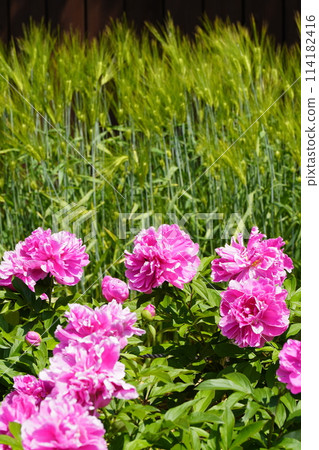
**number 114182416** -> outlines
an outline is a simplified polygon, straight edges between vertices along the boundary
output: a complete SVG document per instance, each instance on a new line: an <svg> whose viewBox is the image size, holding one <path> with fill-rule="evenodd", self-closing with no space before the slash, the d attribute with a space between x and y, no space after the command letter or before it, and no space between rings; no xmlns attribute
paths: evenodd
<svg viewBox="0 0 319 450"><path fill-rule="evenodd" d="M306 22L305 26L306 28L306 49L305 47L306 53L305 55L306 59L306 65L311 68L305 70L307 76L305 81L315 81L315 15L311 15L306 17Z"/></svg>

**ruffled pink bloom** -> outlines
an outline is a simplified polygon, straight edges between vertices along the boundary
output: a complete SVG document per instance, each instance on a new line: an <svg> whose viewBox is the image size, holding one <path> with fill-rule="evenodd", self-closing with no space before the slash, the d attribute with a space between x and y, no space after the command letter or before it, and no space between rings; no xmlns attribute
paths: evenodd
<svg viewBox="0 0 319 450"><path fill-rule="evenodd" d="M220 309L221 319L219 323L219 327L223 335L234 341L240 347L262 347L268 341L285 332L289 324L289 311L286 306L285 299L287 295L287 291L278 286L273 285L270 281L262 278L258 280L249 279L241 282L231 281L226 291L221 294L222 298Z"/></svg>
<svg viewBox="0 0 319 450"><path fill-rule="evenodd" d="M64 348L50 359L50 367L40 372L39 378L45 382L48 387L51 384L52 391L50 393L50 397L60 397L68 401L73 399L80 404L93 411L97 409L105 406L111 401L112 397L123 399L128 399L137 398L138 394L133 386L124 382L125 368L123 364L118 361L120 354L120 345L118 341L115 337L102 338L95 333L79 342L74 343Z"/></svg>
<svg viewBox="0 0 319 450"><path fill-rule="evenodd" d="M148 305L143 309L147 311L152 315L150 316L154 317L156 314L156 310L154 305L150 304Z"/></svg>
<svg viewBox="0 0 319 450"><path fill-rule="evenodd" d="M81 239L77 239L74 234L64 231L58 233L52 234L50 229L46 230L38 228L24 241L19 242L13 252L5 252L3 260L0 266L0 285L12 288L12 277L15 276L21 279L27 284L30 289L34 291L34 287L37 281L45 278L48 274L54 277L58 283L66 285L74 285L79 282L83 273L83 269L89 262L89 258L82 243Z"/></svg>
<svg viewBox="0 0 319 450"><path fill-rule="evenodd" d="M6 251L3 256L3 260L0 265L0 286L4 286L13 289L12 282L12 277L15 276L21 279L30 289L34 291L34 287L37 280L33 279L29 274L28 276L28 270L25 266L23 262L24 261L20 253L23 242L19 242L16 246L15 251Z"/></svg>
<svg viewBox="0 0 319 450"><path fill-rule="evenodd" d="M23 375L19 376L13 377L14 381L14 389L17 393L31 396L35 398L37 404L39 404L47 395L43 382L32 375Z"/></svg>
<svg viewBox="0 0 319 450"><path fill-rule="evenodd" d="M25 338L26 342L33 346L39 346L41 342L41 337L39 333L33 331L29 331L26 335Z"/></svg>
<svg viewBox="0 0 319 450"><path fill-rule="evenodd" d="M133 326L137 319L136 314L131 312L128 307L123 309L122 305L113 300L112 302L99 308L93 309L87 306L76 304L69 305L70 311L65 313L68 320L68 324L64 329L60 326L58 326L54 336L61 342L54 350L54 354L71 343L81 342L83 338L89 337L93 334L97 334L100 338L113 336L118 339L121 349L127 345L127 338L136 335L143 335L145 331Z"/></svg>
<svg viewBox="0 0 319 450"><path fill-rule="evenodd" d="M0 434L8 435L12 437L12 435L9 430L9 422L15 422L22 423L24 422L35 413L37 412L39 403L36 396L25 394L15 391L13 391L6 396L2 402L0 409ZM0 445L0 449L5 450L12 448L5 445Z"/></svg>
<svg viewBox="0 0 319 450"><path fill-rule="evenodd" d="M88 411L78 404L67 402L62 399L47 399L41 403L39 412L23 422L21 432L23 447L26 450L55 450L59 449L90 450L107 450L107 445L104 438L105 431L102 424L96 417L89 415Z"/></svg>
<svg viewBox="0 0 319 450"><path fill-rule="evenodd" d="M242 234L238 234L238 243L233 236L230 245L216 249L216 253L221 257L212 261L212 280L216 282L235 280L239 281L251 278L256 278L260 277L269 279L275 284L281 285L287 276L286 271L291 272L293 265L292 260L280 250L285 244L282 238L270 239L263 240L266 236L260 233L257 227L253 227L248 241L247 248L244 246Z"/></svg>
<svg viewBox="0 0 319 450"><path fill-rule="evenodd" d="M297 394L301 392L301 342L293 339L288 339L279 354L279 358L280 364L278 369L276 373L279 381L286 384L287 389L289 389L293 394Z"/></svg>
<svg viewBox="0 0 319 450"><path fill-rule="evenodd" d="M105 276L102 281L102 293L106 300L110 302L114 299L119 303L123 303L129 296L129 290L127 284L123 281L119 279L108 276Z"/></svg>
<svg viewBox="0 0 319 450"><path fill-rule="evenodd" d="M125 265L127 269L125 274L129 281L129 288L140 292L151 293L153 288L158 287L166 281L179 288L183 289L185 283L190 282L196 274L200 261L197 255L200 247L192 241L189 235L180 229L175 223L174 225L161 225L157 231L152 227L142 231L135 237L133 253L125 252Z"/></svg>

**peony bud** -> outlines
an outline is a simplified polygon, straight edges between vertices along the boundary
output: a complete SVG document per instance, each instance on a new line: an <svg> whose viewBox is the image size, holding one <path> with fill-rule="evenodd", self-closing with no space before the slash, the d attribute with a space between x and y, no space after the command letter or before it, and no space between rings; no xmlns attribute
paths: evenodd
<svg viewBox="0 0 319 450"><path fill-rule="evenodd" d="M148 304L143 310L141 314L143 318L149 321L151 321L153 320L156 313L155 307L151 304Z"/></svg>
<svg viewBox="0 0 319 450"><path fill-rule="evenodd" d="M102 293L106 300L110 302L114 299L119 303L123 303L129 296L129 290L127 284L123 281L119 279L109 276L105 276L102 282Z"/></svg>
<svg viewBox="0 0 319 450"><path fill-rule="evenodd" d="M156 314L156 310L154 305L150 304L148 305L143 309L149 311L153 318Z"/></svg>
<svg viewBox="0 0 319 450"><path fill-rule="evenodd" d="M27 342L31 345L35 346L39 346L41 342L41 337L39 333L33 331L29 331L26 335L25 338L26 342Z"/></svg>

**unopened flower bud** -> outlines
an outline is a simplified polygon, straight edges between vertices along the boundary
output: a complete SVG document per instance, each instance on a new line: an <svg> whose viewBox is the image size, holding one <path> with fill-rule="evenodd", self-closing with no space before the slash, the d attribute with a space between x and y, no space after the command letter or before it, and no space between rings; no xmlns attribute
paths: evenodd
<svg viewBox="0 0 319 450"><path fill-rule="evenodd" d="M114 299L119 303L123 303L129 296L129 290L127 284L123 281L119 279L109 276L105 276L102 282L102 293L106 300L110 302Z"/></svg>
<svg viewBox="0 0 319 450"><path fill-rule="evenodd" d="M155 315L156 315L156 311L154 305L150 304L148 305L147 305L141 313L143 318L147 320L152 321Z"/></svg>
<svg viewBox="0 0 319 450"><path fill-rule="evenodd" d="M27 342L31 345L35 346L39 346L41 342L41 337L39 333L33 331L29 331L26 335L25 338L26 342Z"/></svg>

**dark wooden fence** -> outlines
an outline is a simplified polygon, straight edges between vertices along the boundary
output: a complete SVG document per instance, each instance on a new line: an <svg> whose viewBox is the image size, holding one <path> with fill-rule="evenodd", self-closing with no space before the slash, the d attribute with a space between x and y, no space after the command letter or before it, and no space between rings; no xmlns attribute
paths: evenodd
<svg viewBox="0 0 319 450"><path fill-rule="evenodd" d="M212 21L217 15L223 19L229 17L231 21L249 25L251 15L254 15L257 25L267 23L271 34L275 36L277 42L291 44L299 40L298 30L295 21L295 13L301 10L300 0L0 0L0 38L7 43L11 37L22 36L22 25L29 23L30 16L36 23L43 18L46 24L51 23L54 29L58 24L63 31L71 26L80 30L83 35L90 37L97 36L109 22L111 18L119 18L124 12L129 21L134 21L137 28L142 28L144 21L162 24L169 10L174 21L185 33L192 33L196 25L200 24L201 18L204 12Z"/></svg>

